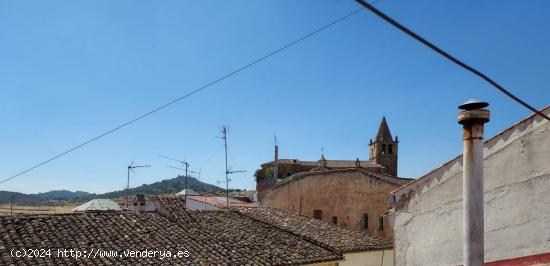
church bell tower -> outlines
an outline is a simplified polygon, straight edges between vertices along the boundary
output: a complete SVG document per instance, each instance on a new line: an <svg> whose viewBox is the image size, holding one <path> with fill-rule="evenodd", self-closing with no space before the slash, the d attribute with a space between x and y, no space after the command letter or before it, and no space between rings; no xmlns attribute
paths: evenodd
<svg viewBox="0 0 550 266"><path fill-rule="evenodd" d="M378 131L377 135L374 141L371 138L370 143L370 160L375 163L382 165L386 168L386 172L395 177L397 177L398 142L398 138L393 139L386 121L385 117L383 117L380 125Z"/></svg>

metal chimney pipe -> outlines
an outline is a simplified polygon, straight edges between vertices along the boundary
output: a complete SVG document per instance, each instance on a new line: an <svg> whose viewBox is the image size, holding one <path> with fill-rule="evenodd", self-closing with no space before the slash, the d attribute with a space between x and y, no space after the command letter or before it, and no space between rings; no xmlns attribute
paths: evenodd
<svg viewBox="0 0 550 266"><path fill-rule="evenodd" d="M489 121L490 114L489 111L483 108L488 106L488 103L477 100L470 100L458 107L463 110L458 114L458 123L463 125L463 143L464 147L463 162L463 224L464 228L463 235L464 239L463 246L464 266L482 266L484 262L484 208L483 175L483 144L484 124Z"/></svg>

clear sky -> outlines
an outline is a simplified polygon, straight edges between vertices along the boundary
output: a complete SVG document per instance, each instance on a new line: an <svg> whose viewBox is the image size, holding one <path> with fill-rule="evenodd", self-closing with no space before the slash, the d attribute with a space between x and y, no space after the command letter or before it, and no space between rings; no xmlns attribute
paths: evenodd
<svg viewBox="0 0 550 266"><path fill-rule="evenodd" d="M318 161L323 146L327 159L368 159L368 140L374 137L382 116L386 116L393 135L399 135L399 176L416 178L462 152L461 127L456 123L457 105L469 98L480 98L491 103L492 120L487 126L486 135L491 136L527 116L529 112L473 75L450 63L365 10L345 21L264 62L183 101L36 170L0 185L0 189L30 193L59 189L81 190L99 193L124 188L126 180L126 166L132 161L153 166L138 170L131 180L133 186L173 177L179 172L164 166L177 164L156 156L162 154L188 160L192 170L202 169L202 180L213 184L224 176L223 143L218 137L222 125L229 125L229 163L234 170L248 170L243 174L235 174L229 186L251 189L255 186L252 175L261 163L273 159L273 133L279 137L280 157ZM14 1L0 0L0 178L5 178L131 119L245 64L357 8L353 0L316 1ZM550 1L432 1L380 0L377 7L459 58L483 71L535 107L541 108L550 104Z"/></svg>

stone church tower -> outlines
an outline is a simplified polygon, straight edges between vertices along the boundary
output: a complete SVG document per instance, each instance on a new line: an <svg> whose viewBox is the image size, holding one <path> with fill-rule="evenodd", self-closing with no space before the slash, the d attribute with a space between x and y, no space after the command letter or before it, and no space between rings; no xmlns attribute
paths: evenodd
<svg viewBox="0 0 550 266"><path fill-rule="evenodd" d="M393 139L386 121L385 117L383 117L376 137L374 141L370 140L370 160L385 167L388 173L393 176L397 177L397 170L398 148L398 138Z"/></svg>

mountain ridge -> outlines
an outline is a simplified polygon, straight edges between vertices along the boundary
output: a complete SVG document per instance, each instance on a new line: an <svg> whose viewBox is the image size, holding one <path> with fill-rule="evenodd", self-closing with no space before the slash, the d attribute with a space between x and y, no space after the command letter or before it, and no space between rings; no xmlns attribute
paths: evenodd
<svg viewBox="0 0 550 266"><path fill-rule="evenodd" d="M52 204L66 202L81 202L97 198L106 198L111 199L126 195L126 190L122 189L105 193L96 194L83 191L55 190L45 192L28 194L18 192L6 191L0 191L0 204L9 204L13 196L13 203L21 205L31 205ZM151 195L176 193L184 189L185 185L184 176L179 175L174 178L164 179L160 181L149 184L144 184L129 190L130 195L142 194ZM217 186L200 181L193 177L188 177L187 181L189 188L194 190L199 193L208 192L223 192L226 190Z"/></svg>

